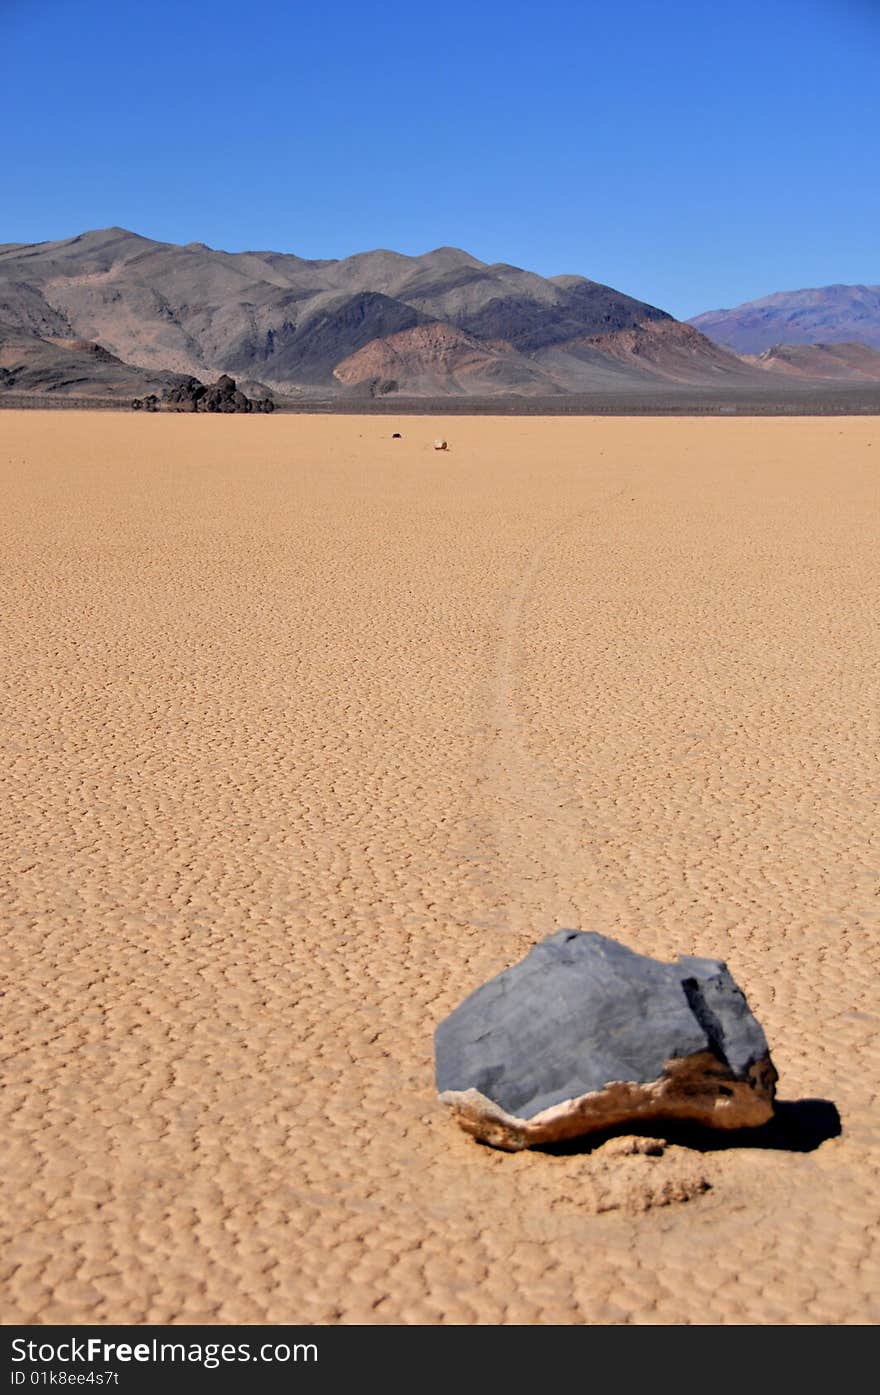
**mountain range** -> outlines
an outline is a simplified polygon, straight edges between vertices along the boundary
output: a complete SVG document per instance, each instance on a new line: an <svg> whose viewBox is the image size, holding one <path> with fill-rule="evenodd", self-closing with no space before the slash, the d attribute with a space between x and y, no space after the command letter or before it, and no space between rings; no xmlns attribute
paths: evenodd
<svg viewBox="0 0 880 1395"><path fill-rule="evenodd" d="M780 292L730 309L707 311L690 320L689 324L719 344L739 354L758 355L780 344L803 345L842 343L858 343L880 350L880 285L832 285L825 287Z"/></svg>
<svg viewBox="0 0 880 1395"><path fill-rule="evenodd" d="M271 251L228 253L194 242L181 247L112 227L53 242L0 245L0 388L18 393L124 397L166 393L192 376L204 381L230 373L247 392L263 395L267 387L286 399L321 400L355 396L545 396L603 392L622 395L684 387L766 391L769 365L759 358L745 359L701 332L706 316L686 325L654 306L578 275L543 277L505 263L487 264L459 249L442 247L417 257L380 249L337 260L313 260ZM788 378L812 376L802 363ZM853 376L838 361L833 377Z"/></svg>
<svg viewBox="0 0 880 1395"><path fill-rule="evenodd" d="M209 379L223 372L291 396L324 397L345 393L544 395L592 390L629 390L665 384L747 383L760 372L654 306L579 276L544 277L503 263L488 265L459 249L443 248L412 257L381 249L340 260L311 260L272 251L225 253L196 242L185 246L156 242L117 227L49 243L0 245L0 358L7 388L37 391L38 380L71 390L88 375L84 354L106 385L125 368L141 390L177 374Z"/></svg>

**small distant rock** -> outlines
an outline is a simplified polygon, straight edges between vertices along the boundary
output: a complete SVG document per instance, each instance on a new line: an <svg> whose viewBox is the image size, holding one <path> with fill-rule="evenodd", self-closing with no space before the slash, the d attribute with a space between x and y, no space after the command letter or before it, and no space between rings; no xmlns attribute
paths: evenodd
<svg viewBox="0 0 880 1395"><path fill-rule="evenodd" d="M446 440L442 439L436 439L433 444L433 448L437 451L446 451L448 448L448 444Z"/></svg>
<svg viewBox="0 0 880 1395"><path fill-rule="evenodd" d="M399 432L396 432L392 433L392 439L401 439L401 433Z"/></svg>
<svg viewBox="0 0 880 1395"><path fill-rule="evenodd" d="M763 1031L723 962L681 955L673 965L655 961L597 933L561 930L536 945L525 958L476 990L438 1026L435 1038L437 1091L462 1128L481 1141L511 1151L630 1124L676 1119L726 1129L763 1125L773 1114L776 1074Z"/></svg>

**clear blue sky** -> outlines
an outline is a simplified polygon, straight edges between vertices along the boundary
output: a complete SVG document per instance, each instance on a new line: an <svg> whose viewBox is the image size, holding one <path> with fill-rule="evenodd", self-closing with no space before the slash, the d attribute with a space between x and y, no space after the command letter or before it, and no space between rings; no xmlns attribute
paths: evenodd
<svg viewBox="0 0 880 1395"><path fill-rule="evenodd" d="M168 0L0 0L0 242L48 240L115 223L165 241L200 241L230 250L269 248L329 258L382 246L414 254L446 243L547 274L573 271L608 283L683 316L783 289L840 282L880 282L880 0L549 0L543 5L496 0L359 3L184 3Z"/></svg>

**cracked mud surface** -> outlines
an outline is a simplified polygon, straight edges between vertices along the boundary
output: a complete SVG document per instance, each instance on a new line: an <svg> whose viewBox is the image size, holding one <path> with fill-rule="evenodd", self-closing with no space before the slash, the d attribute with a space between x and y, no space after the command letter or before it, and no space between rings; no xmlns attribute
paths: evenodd
<svg viewBox="0 0 880 1395"><path fill-rule="evenodd" d="M3 1319L8 1322L836 1323L877 1320L877 915L880 862L875 841L878 707L875 542L880 425L863 420L226 418L6 412L0 416L3 568L0 845L5 949ZM710 1150L614 1138L592 1150L504 1155L478 1146L451 1123L433 1093L432 1029L469 992L559 926L601 930L654 957L688 953L725 958L767 1033L784 1101L833 1100L843 1131L811 1151L749 1146Z"/></svg>

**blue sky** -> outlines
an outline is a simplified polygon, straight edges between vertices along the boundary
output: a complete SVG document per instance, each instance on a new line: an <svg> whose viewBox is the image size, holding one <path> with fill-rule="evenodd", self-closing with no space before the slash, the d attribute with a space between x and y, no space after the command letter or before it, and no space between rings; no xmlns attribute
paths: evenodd
<svg viewBox="0 0 880 1395"><path fill-rule="evenodd" d="M178 0L0 0L0 241L48 240L115 223L169 242L201 241L230 250L273 248L311 257L334 257L383 246L414 254L446 243L548 274L576 271L685 316L784 289L835 282L880 282L880 0L549 0L545 3L340 3L180 4Z"/></svg>

